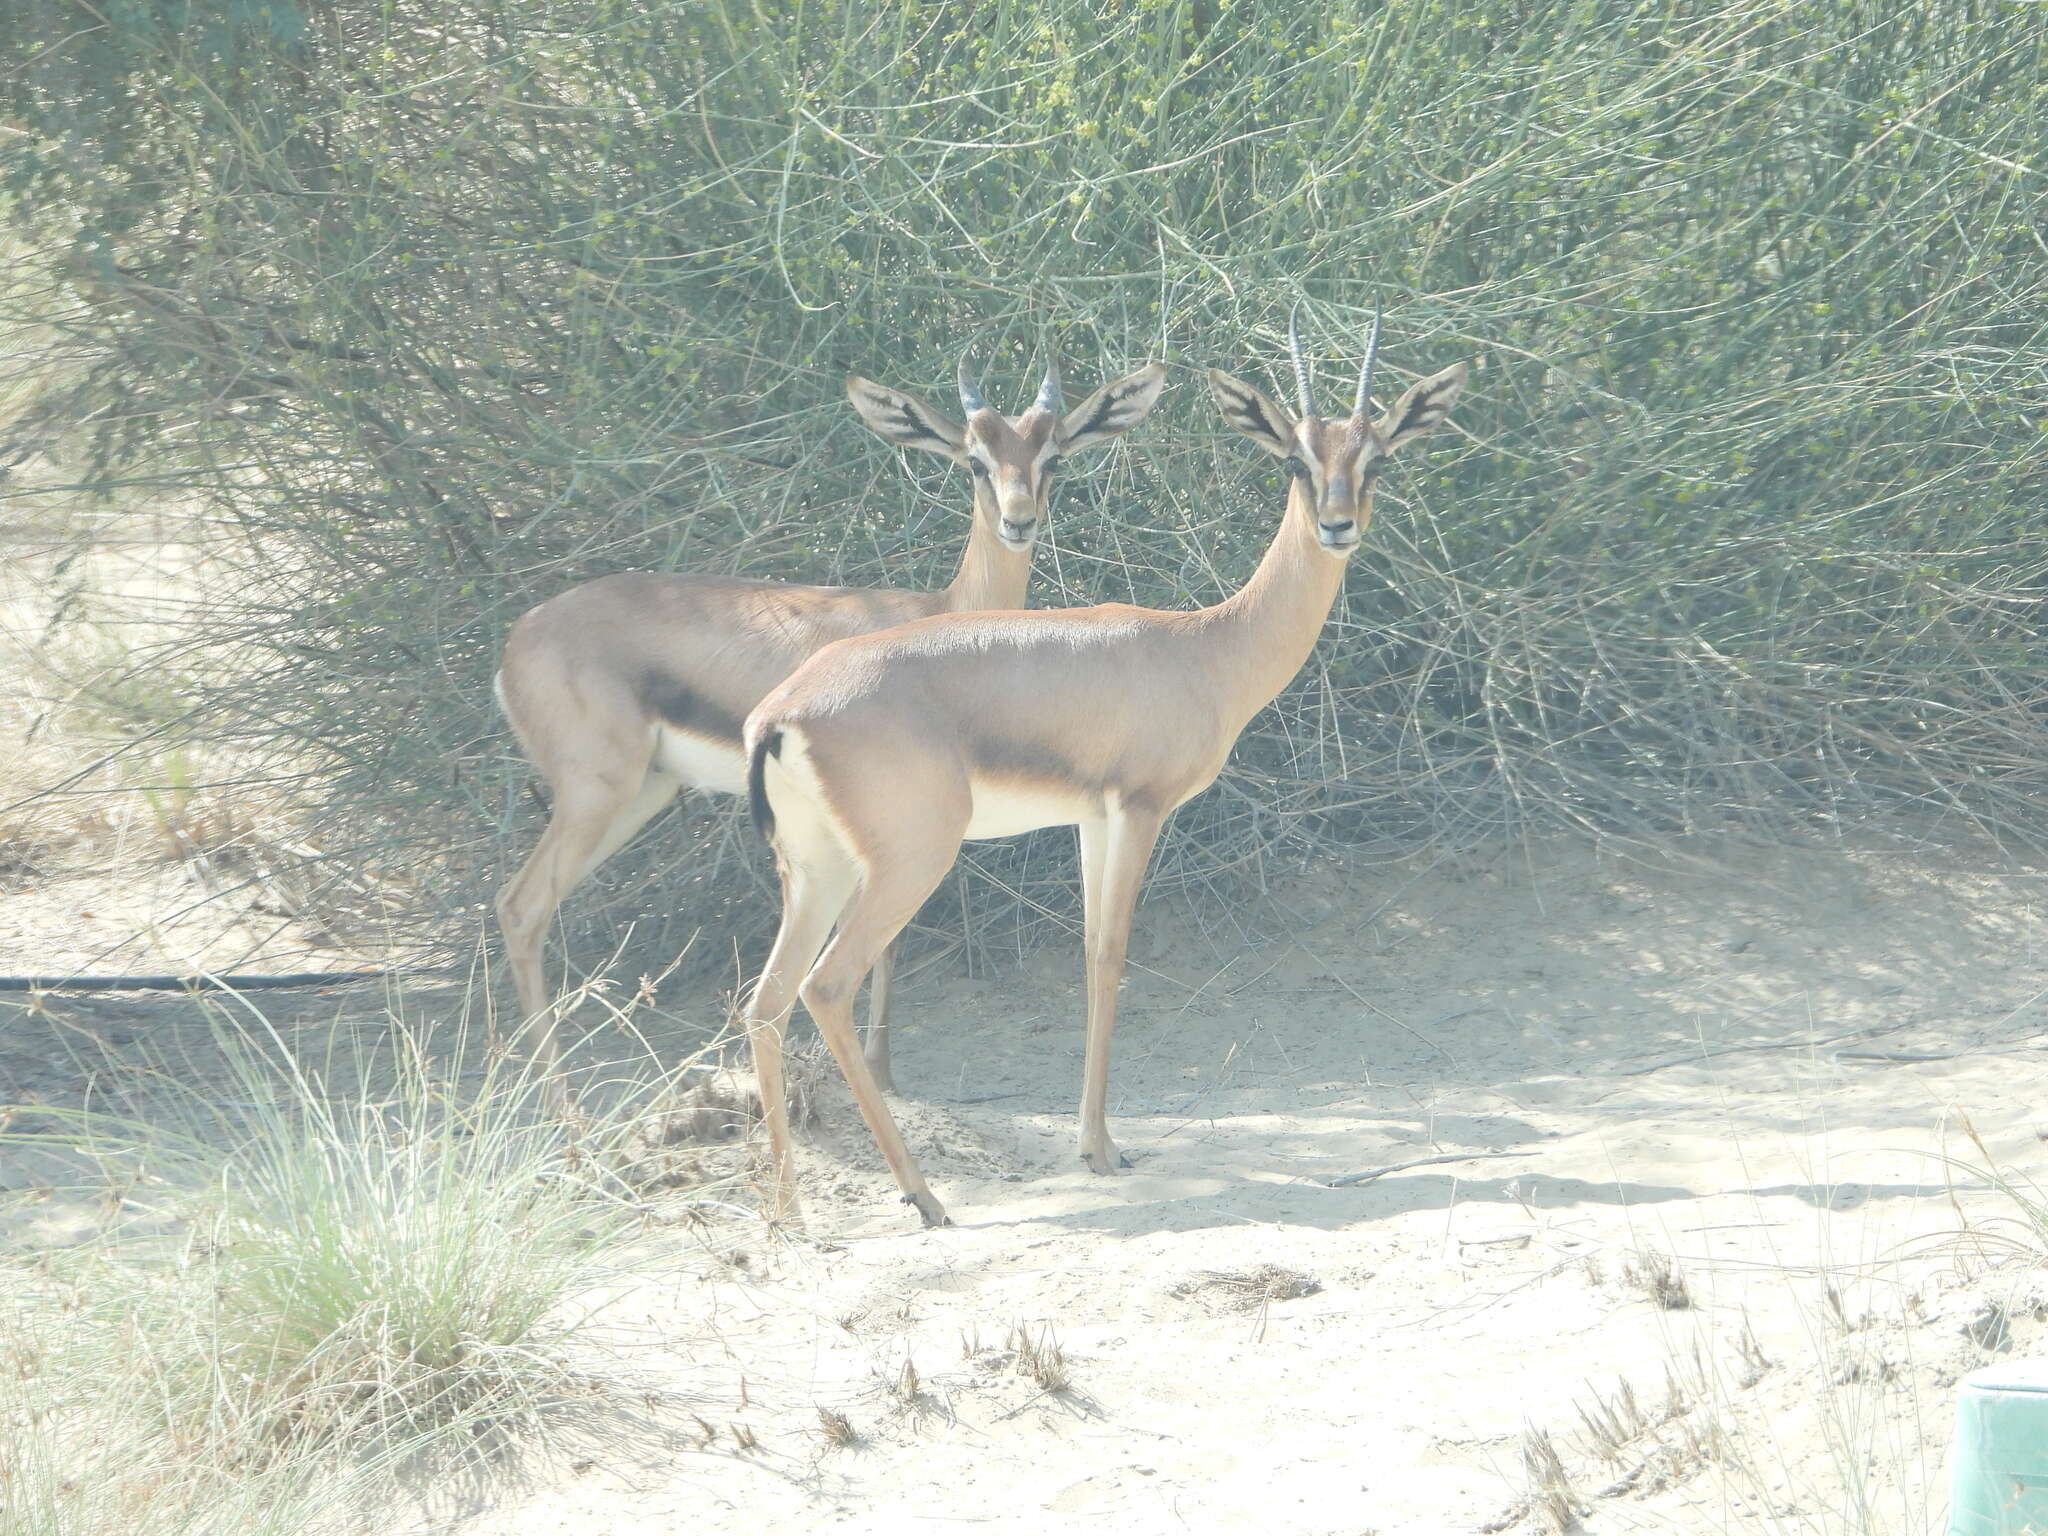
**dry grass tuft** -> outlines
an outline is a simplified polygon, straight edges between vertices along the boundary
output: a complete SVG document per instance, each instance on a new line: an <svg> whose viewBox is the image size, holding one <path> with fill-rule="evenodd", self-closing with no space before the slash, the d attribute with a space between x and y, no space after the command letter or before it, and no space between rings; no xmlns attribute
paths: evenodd
<svg viewBox="0 0 2048 1536"><path fill-rule="evenodd" d="M662 1147L728 1144L743 1140L760 1118L760 1102L754 1091L735 1082L728 1073L698 1073L691 1085L672 1096L669 1109L649 1127L648 1143Z"/></svg>
<svg viewBox="0 0 2048 1536"><path fill-rule="evenodd" d="M819 1422L819 1433L829 1445L842 1448L859 1444L859 1437L849 1417L839 1410L820 1405L816 1409Z"/></svg>
<svg viewBox="0 0 2048 1536"><path fill-rule="evenodd" d="M836 1064L821 1039L811 1038L796 1045L787 1052L785 1059L785 1077L790 1125L797 1130L817 1126L821 1120L821 1100L826 1093L839 1091L840 1080Z"/></svg>
<svg viewBox="0 0 2048 1536"><path fill-rule="evenodd" d="M1255 1313L1275 1302L1315 1294L1323 1288L1319 1280L1303 1272L1270 1263L1239 1271L1201 1271L1169 1288L1169 1294L1179 1299L1196 1301L1212 1311L1222 1313Z"/></svg>
<svg viewBox="0 0 2048 1536"><path fill-rule="evenodd" d="M1654 1425L1651 1417L1642 1407L1630 1382L1623 1378L1611 1396L1603 1396L1596 1388L1590 1404L1582 1402L1576 1406L1589 1445L1600 1458L1616 1466L1622 1465L1627 1447Z"/></svg>
<svg viewBox="0 0 2048 1536"><path fill-rule="evenodd" d="M1529 1425L1522 1436L1521 1458L1526 1479L1526 1508L1546 1529L1558 1536L1564 1536L1579 1529L1580 1503L1573 1489L1563 1461L1549 1433Z"/></svg>
<svg viewBox="0 0 2048 1536"><path fill-rule="evenodd" d="M1624 1280L1665 1310L1689 1310L1694 1305L1687 1283L1675 1260L1669 1255L1645 1250L1636 1254L1624 1268Z"/></svg>
<svg viewBox="0 0 2048 1536"><path fill-rule="evenodd" d="M1739 1366L1736 1380L1738 1387L1745 1390L1757 1384L1774 1364L1756 1337L1752 1323L1745 1317L1742 1330L1734 1345Z"/></svg>
<svg viewBox="0 0 2048 1536"><path fill-rule="evenodd" d="M1061 1393L1073 1385L1068 1362L1049 1325L1042 1325L1035 1337L1028 1325L1021 1322L1011 1328L1005 1346L1011 1357L1014 1371L1032 1380L1044 1393Z"/></svg>
<svg viewBox="0 0 2048 1536"><path fill-rule="evenodd" d="M913 1359L906 1356L899 1371L888 1382L888 1390L901 1404L910 1405L916 1403L923 1393L923 1385Z"/></svg>

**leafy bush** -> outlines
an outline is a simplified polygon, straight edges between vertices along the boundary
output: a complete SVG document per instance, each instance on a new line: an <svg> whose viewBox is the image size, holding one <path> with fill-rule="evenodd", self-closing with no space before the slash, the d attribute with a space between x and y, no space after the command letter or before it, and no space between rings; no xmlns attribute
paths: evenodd
<svg viewBox="0 0 2048 1536"><path fill-rule="evenodd" d="M521 609L576 580L623 567L686 568L858 582L939 583L964 535L965 484L936 464L894 465L838 401L849 367L945 397L954 358L974 348L997 400L1021 400L1047 343L1077 382L1165 356L1178 384L1152 426L1062 492L1034 600L1212 601L1248 574L1278 510L1278 474L1220 431L1196 370L1274 367L1290 305L1306 297L1329 389L1342 387L1375 296L1388 302L1385 386L1466 356L1480 364L1456 424L1395 475L1317 663L1249 732L1224 783L1177 818L1161 867L1197 879L1247 864L1294 828L1344 840L1452 838L1571 825L1653 836L1738 825L1769 835L1908 816L1922 829L2038 835L2048 797L2044 550L2048 552L2047 37L2031 7L1962 0L1923 5L1442 0L1065 0L949 6L575 0L16 3L0 25L10 123L5 197L37 249L12 298L66 364L16 436L87 424L92 482L111 485L137 466L202 493L245 576L199 631L229 666L204 700L212 724L312 767L334 856L408 871L439 913L475 904L532 840L538 813L489 695L494 648ZM625 875L571 907L669 944L699 924L763 932L756 857L727 818L686 810ZM989 913L1067 904L1068 840L1056 833L977 854L960 905Z"/></svg>

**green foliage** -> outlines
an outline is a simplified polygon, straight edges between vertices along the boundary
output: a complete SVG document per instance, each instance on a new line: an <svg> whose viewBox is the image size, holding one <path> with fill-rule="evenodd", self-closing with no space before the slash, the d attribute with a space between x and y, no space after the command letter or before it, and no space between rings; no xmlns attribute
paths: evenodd
<svg viewBox="0 0 2048 1536"><path fill-rule="evenodd" d="M103 471L145 452L202 491L248 561L242 599L210 620L247 667L210 700L219 720L317 759L350 838L472 902L534 830L488 686L496 644L521 609L579 578L631 566L910 584L943 581L964 531L965 485L913 462L914 490L837 398L850 367L935 394L971 344L999 402L1021 400L1042 337L1054 337L1076 383L1164 355L1177 383L1152 427L1064 491L1035 601L1208 602L1248 573L1279 504L1276 473L1219 432L1196 370L1273 367L1290 304L1306 296L1334 390L1376 295L1387 301L1386 384L1470 356L1480 365L1456 422L1395 474L1318 664L1249 735L1224 786L1180 815L1165 862L1185 874L1236 864L1296 824L1336 837L1453 836L1559 821L1651 834L1738 821L1769 829L1910 810L2004 832L2039 830L2048 752L2041 638L2047 522L2048 33L2030 5L1952 0L1927 5L1441 0L1095 0L1088 4L588 0L15 4L7 21L8 199L39 242L46 285L15 302L61 325L88 363L42 416L92 422ZM699 821L695 850L613 893L612 909L708 914L752 894L725 822ZM982 863L1055 899L1066 857L1034 842Z"/></svg>

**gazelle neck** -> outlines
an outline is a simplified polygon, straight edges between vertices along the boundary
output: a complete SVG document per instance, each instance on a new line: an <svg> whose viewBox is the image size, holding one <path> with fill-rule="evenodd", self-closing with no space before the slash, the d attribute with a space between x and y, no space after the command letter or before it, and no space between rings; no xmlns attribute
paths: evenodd
<svg viewBox="0 0 2048 1536"><path fill-rule="evenodd" d="M1343 583L1347 561L1323 548L1317 535L1315 514L1299 481L1291 484L1281 526L1256 572L1238 592L1208 610L1217 666L1231 698L1246 721L1291 683L1310 656ZM1369 505L1360 508L1360 523L1369 519Z"/></svg>
<svg viewBox="0 0 2048 1536"><path fill-rule="evenodd" d="M983 482L976 481L969 538L955 577L944 590L947 611L958 612L1020 609L1024 608L1032 558L1031 550L1013 550L1005 546L995 530L996 512L984 503Z"/></svg>

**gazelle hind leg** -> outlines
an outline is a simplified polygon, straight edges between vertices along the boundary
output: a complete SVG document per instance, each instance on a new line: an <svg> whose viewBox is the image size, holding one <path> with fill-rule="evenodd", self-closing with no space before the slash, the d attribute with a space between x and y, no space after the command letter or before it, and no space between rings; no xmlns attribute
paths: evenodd
<svg viewBox="0 0 2048 1536"><path fill-rule="evenodd" d="M926 1227L952 1224L905 1145L860 1045L852 1014L853 998L863 977L944 877L959 849L957 834L946 847L928 843L920 852L893 846L887 874L868 870L858 893L841 916L839 930L802 984L801 996L851 1088L861 1114L908 1203L915 1205Z"/></svg>
<svg viewBox="0 0 2048 1536"><path fill-rule="evenodd" d="M575 876L572 886L586 879L613 856L674 798L683 785L683 780L657 769L649 769L638 791L614 819Z"/></svg>
<svg viewBox="0 0 2048 1536"><path fill-rule="evenodd" d="M804 867L782 860L783 912L775 943L744 1010L763 1122L768 1133L773 1216L792 1220L799 1214L789 1124L784 1062L784 1043L789 1015L798 996L799 983L815 962L857 883L857 870L841 856L816 859Z"/></svg>
<svg viewBox="0 0 2048 1536"><path fill-rule="evenodd" d="M550 1080L550 1096L567 1108L566 1090L554 1074L559 1056L554 1000L547 988L543 952L547 930L569 891L629 838L677 792L677 780L649 773L629 788L595 779L569 781L558 788L550 819L531 855L497 896L496 910L521 1009L520 1049Z"/></svg>
<svg viewBox="0 0 2048 1536"><path fill-rule="evenodd" d="M877 958L868 983L868 1014L864 1052L871 1074L882 1091L893 1094L897 1091L892 1072L889 1036L889 1023L893 1000L893 985L897 945L892 941Z"/></svg>
<svg viewBox="0 0 2048 1536"><path fill-rule="evenodd" d="M1154 811L1124 803L1103 822L1081 824L1083 861L1088 993L1088 1012L1083 1089L1080 1108L1080 1154L1092 1173L1109 1175L1128 1165L1107 1132L1106 1105L1112 1040L1134 908L1164 817Z"/></svg>

